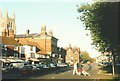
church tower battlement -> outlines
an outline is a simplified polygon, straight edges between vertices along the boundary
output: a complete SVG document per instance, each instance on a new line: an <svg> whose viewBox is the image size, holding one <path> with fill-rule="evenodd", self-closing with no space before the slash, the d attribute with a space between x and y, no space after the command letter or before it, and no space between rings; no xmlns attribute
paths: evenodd
<svg viewBox="0 0 120 81"><path fill-rule="evenodd" d="M7 8L4 14L4 17L3 17L1 9L0 12L0 36L2 36L2 32L3 34L5 29L6 31L6 35L7 37L11 37L11 33L10 33L12 30L12 34L17 34L16 33L16 29L15 18L15 12L12 13L12 17L9 17L8 15L8 11ZM13 36L13 35L12 35L12 36Z"/></svg>

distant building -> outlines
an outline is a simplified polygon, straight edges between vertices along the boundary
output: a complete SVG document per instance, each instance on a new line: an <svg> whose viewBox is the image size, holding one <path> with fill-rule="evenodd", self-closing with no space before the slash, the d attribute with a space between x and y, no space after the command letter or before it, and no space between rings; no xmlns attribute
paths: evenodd
<svg viewBox="0 0 120 81"><path fill-rule="evenodd" d="M71 63L71 64L75 62L75 59L79 64L80 60L80 48L78 47L71 47L71 45L68 45L70 46L66 48L66 61L67 63Z"/></svg>
<svg viewBox="0 0 120 81"><path fill-rule="evenodd" d="M111 52L106 52L102 54L98 57L97 57L96 61L97 63L102 62L112 62L112 56Z"/></svg>
<svg viewBox="0 0 120 81"><path fill-rule="evenodd" d="M66 50L62 47L58 47L58 63L65 63L66 61Z"/></svg>
<svg viewBox="0 0 120 81"><path fill-rule="evenodd" d="M5 16L3 18L1 11L0 12L0 36L14 37L15 32L16 34L16 30L15 17L15 13L13 12L11 19L8 15L8 11L6 9L5 14Z"/></svg>

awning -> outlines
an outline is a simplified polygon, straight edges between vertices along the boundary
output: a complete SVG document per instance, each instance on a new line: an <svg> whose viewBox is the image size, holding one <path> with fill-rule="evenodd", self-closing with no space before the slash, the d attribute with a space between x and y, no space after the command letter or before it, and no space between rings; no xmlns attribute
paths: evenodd
<svg viewBox="0 0 120 81"><path fill-rule="evenodd" d="M31 59L26 59L26 61L30 60L35 61L40 61L38 59L34 58L29 58Z"/></svg>
<svg viewBox="0 0 120 81"><path fill-rule="evenodd" d="M13 62L25 62L23 60L19 59L7 59L8 61Z"/></svg>
<svg viewBox="0 0 120 81"><path fill-rule="evenodd" d="M7 59L0 59L0 61L5 62L11 62Z"/></svg>

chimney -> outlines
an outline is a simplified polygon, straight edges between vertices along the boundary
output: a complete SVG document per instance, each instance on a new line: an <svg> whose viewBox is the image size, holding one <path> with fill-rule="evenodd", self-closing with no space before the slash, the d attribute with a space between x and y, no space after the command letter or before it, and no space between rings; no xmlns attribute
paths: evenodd
<svg viewBox="0 0 120 81"><path fill-rule="evenodd" d="M47 34L46 31L46 27L47 26L43 25L41 27L41 35L46 35Z"/></svg>
<svg viewBox="0 0 120 81"><path fill-rule="evenodd" d="M53 36L53 31L51 29L49 32L50 37L51 36Z"/></svg>
<svg viewBox="0 0 120 81"><path fill-rule="evenodd" d="M26 31L26 36L28 36L30 31L29 29L27 30Z"/></svg>

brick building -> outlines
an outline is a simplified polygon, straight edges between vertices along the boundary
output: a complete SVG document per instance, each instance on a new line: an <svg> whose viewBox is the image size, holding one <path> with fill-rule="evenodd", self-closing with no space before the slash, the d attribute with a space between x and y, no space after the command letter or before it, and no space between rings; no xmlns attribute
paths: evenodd
<svg viewBox="0 0 120 81"><path fill-rule="evenodd" d="M10 49L19 53L15 56L18 56L20 58L26 57L24 58L27 59L31 56L35 56L35 58L39 58L43 59L44 55L45 57L49 56L49 58L50 58L52 62L57 63L58 61L58 56L59 58L58 52L58 48L57 43L58 39L57 38L53 36L53 32L52 31L46 32L46 26L44 25L41 26L41 29L39 33L30 33L30 30L27 30L25 34L22 34L16 35L16 29L15 18L15 14L13 11L12 17L10 17L8 16L8 12L6 9L5 13L5 17L2 16L1 11L0 14L0 34L1 38L3 38L4 43L8 43L7 45L10 45L8 44L12 43L11 48L13 49ZM26 54L25 52L24 53L23 55L23 49L25 46L25 49L30 48L34 47L36 51L30 55L31 54L27 55ZM65 50L63 48L61 52L63 55L62 54L63 62L65 62L65 52L64 54ZM10 41L10 42L6 42L8 41L11 40ZM5 45L6 47L6 44L4 44ZM4 40L8 40L6 41ZM25 50L24 50L25 51L27 51ZM30 51L29 52L30 54Z"/></svg>
<svg viewBox="0 0 120 81"><path fill-rule="evenodd" d="M80 57L81 59L80 55L81 57L80 52L80 48L78 47L71 47L71 45L68 45L70 46L66 48L66 63L68 63L73 64L75 61L76 59L79 64L80 61Z"/></svg>
<svg viewBox="0 0 120 81"><path fill-rule="evenodd" d="M22 40L26 39L37 44L41 47L40 50L45 52L47 56L48 53L50 57L52 62L57 63L58 57L57 47L57 43L58 39L53 36L53 32L51 31L50 30L48 34L46 31L46 27L47 26L43 25L41 27L41 32L39 33L34 33L30 34L30 30L27 30L26 34L24 34L16 35L16 40ZM38 52L39 54L43 54L43 52Z"/></svg>

